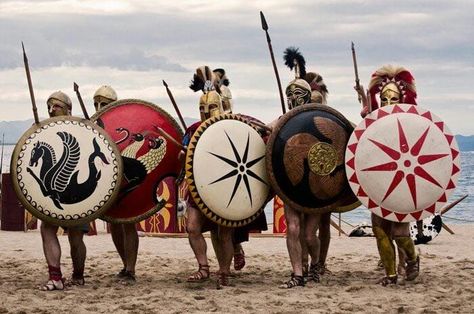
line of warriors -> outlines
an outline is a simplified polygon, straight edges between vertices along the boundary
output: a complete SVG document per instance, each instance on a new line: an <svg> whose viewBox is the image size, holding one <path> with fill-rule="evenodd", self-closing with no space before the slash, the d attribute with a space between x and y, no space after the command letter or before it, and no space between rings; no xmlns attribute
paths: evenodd
<svg viewBox="0 0 474 314"><path fill-rule="evenodd" d="M249 230L267 230L267 224L264 212L248 226L237 228L226 227L217 224L206 217L194 202L189 192L184 197L187 207L186 231L199 268L187 277L188 282L199 283L210 279L211 274L207 252L207 246L203 233L210 231L212 243L218 262L216 281L217 287L228 286L231 264L234 259L234 270L241 270L245 265L245 257L241 243L248 240ZM287 289L304 286L307 281L320 282L321 277L328 273L326 262L330 240L330 211L322 214L307 214L285 205L284 209L287 228L286 242L292 268L291 277L279 287ZM409 224L389 221L372 214L372 225L380 257L380 263L386 275L377 282L384 285L396 284L399 279L411 281L419 275L419 259L409 232ZM49 280L39 288L46 291L63 289L67 285L84 285L84 269L86 257L86 248L82 236L89 231L87 225L67 229L70 244L73 267L72 277L67 280L63 277L60 266L61 250L57 235L58 227L43 221L41 228L43 247L49 271ZM367 92L360 86L355 89L363 104L361 114L362 118L378 106L387 106L400 103L416 104L416 90L413 76L405 68L388 65L379 69L372 75ZM202 66L196 69L190 87L195 92L201 92L199 103L200 121L187 128L183 140L183 147L186 148L192 136L204 120L223 114L233 112L232 96L229 87L229 81L223 68L213 70L208 66ZM287 105L290 111L299 106L309 103L327 105L328 89L321 75L315 72L306 72L305 60L298 49L290 47L285 52L285 64L295 72L295 78L286 87ZM127 224L111 223L111 237L124 266L117 274L118 279L126 285L135 282L135 268L137 260L139 237L134 223ZM53 117L65 115L71 115L72 103L69 97L61 91L52 94L47 101L49 115ZM94 107L98 110L117 100L117 93L109 86L101 86L94 95ZM261 129L262 137L268 136L276 123L272 122ZM181 151L179 158L183 160L186 151ZM396 250L399 256L399 264L397 269Z"/></svg>

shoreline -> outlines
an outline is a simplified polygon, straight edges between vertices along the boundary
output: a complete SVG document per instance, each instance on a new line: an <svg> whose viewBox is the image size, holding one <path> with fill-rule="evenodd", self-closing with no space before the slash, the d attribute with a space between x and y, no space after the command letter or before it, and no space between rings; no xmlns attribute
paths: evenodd
<svg viewBox="0 0 474 314"><path fill-rule="evenodd" d="M328 313L381 312L418 313L474 312L474 224L468 225L453 225L454 235L443 232L429 244L417 246L421 257L421 274L414 282L388 287L381 287L374 283L384 274L377 267L378 256L374 237L351 238L344 236L339 237L333 230L327 265L332 274L323 276L321 284L308 283L306 287L287 290L278 289L278 285L289 278L291 270L284 237L253 237L243 244L248 265L231 280L232 286L217 291L213 280L200 284L186 284L186 277L198 267L186 238L141 237L137 266L137 283L132 286L124 286L116 281L115 275L121 268L121 262L114 248L110 235L100 233L96 236L85 237L88 254L86 262L86 286L74 287L65 291L45 292L37 291L36 286L47 280L47 270L42 251L40 233L36 231L26 233L0 231L0 313L56 313L60 312L73 313L159 313L210 312L245 313L249 312L282 313L308 313L323 312ZM62 249L62 269L65 276L70 275L71 265L67 236L59 236ZM217 271L217 263L207 238L211 272Z"/></svg>

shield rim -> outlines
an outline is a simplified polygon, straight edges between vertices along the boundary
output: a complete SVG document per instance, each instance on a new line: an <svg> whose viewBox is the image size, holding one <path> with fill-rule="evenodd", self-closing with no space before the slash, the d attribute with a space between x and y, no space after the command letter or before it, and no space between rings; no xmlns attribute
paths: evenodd
<svg viewBox="0 0 474 314"><path fill-rule="evenodd" d="M83 224L87 224L92 221L102 216L115 202L118 197L123 175L123 165L120 151L115 143L105 130L92 121L83 118L72 116L60 116L58 117L48 118L32 125L19 139L13 151L10 165L12 182L15 193L23 206L26 209L34 216L43 221L61 227L75 227ZM108 143L116 157L117 165L117 177L115 186L110 197L102 207L94 213L84 218L73 220L58 220L42 213L29 203L23 194L18 182L17 163L21 149L27 139L40 128L53 122L62 121L66 120L73 121L87 125L96 130L102 135Z"/></svg>
<svg viewBox="0 0 474 314"><path fill-rule="evenodd" d="M356 196L371 213L386 220L397 222L405 222L409 223L413 221L422 220L437 213L446 202L435 201L432 205L420 210L407 213L402 213L389 209L383 208L388 213L384 217L381 205L374 202L377 205L369 209L368 202L369 197L357 196L358 192L354 190L362 186L358 183L354 183L350 180L353 175L357 177L356 170L349 165L349 161L355 157L355 153L360 136L370 127L371 123L387 115L403 113L415 114L420 117L426 118L434 124L441 122L443 126L441 132L446 136L452 136L452 141L447 143L451 149L452 164L458 167L459 171L454 174L452 173L450 179L454 184L454 188L445 190L444 195L448 198L454 191L457 186L459 175L461 171L460 152L455 136L443 120L429 110L421 106L411 104L402 103L378 108L365 117L357 126L354 130L359 132L353 132L346 147L345 162L346 174L351 188ZM455 147L458 154L455 158L452 151ZM355 144L354 154L349 147ZM386 115L378 115L381 109ZM402 106L407 106L407 109L403 110ZM420 213L418 217L414 217L416 213ZM385 111L387 108L392 110L389 112ZM433 117L434 117L440 121L434 121Z"/></svg>
<svg viewBox="0 0 474 314"><path fill-rule="evenodd" d="M100 116L113 108L125 105L131 103L138 103L142 105L146 106L154 110L167 117L169 122L175 127L179 134L184 135L183 131L175 119L167 112L158 105L144 100L132 98L128 98L126 99L122 99L112 102L108 105L102 108L91 116L90 120L95 123ZM128 224L137 223L146 219L150 217L162 209L166 204L166 200L162 200L157 202L156 206L153 207L140 215L129 218L117 218L107 215L106 211L99 219L110 223L119 224ZM165 177L163 177L157 181L156 187L158 188L158 186ZM184 175L184 172L177 175L177 179Z"/></svg>
<svg viewBox="0 0 474 314"><path fill-rule="evenodd" d="M224 218L216 214L211 210L206 205L199 195L198 190L195 184L193 172L193 160L195 148L199 138L208 127L221 120L236 120L246 124L257 132L257 128L249 124L248 120L237 114L223 114L208 119L203 122L194 133L189 143L186 154L185 169L189 192L195 203L203 214L212 221L220 225L227 227L232 227L232 228L245 226L255 220L263 211L268 201L264 202L263 206L259 209L251 216L247 218L239 220L232 220ZM270 194L270 188L269 190L269 196Z"/></svg>
<svg viewBox="0 0 474 314"><path fill-rule="evenodd" d="M321 110L333 114L340 119L349 127L353 129L353 124L341 113L335 109L329 106L315 103L310 103L302 105L292 109L280 117L273 129L279 131L273 131L268 140L266 150L266 167L270 185L278 196L282 199L284 204L297 211L307 214L321 214L329 212L342 212L349 211L357 207L350 208L357 203L357 198L354 196L354 202L346 206L338 206L337 204L341 202L341 197L333 204L321 207L308 207L300 205L288 197L286 195L279 186L273 171L272 154L273 156L273 145L278 135L281 128L287 121L301 112L313 110ZM351 188L346 186L346 190L352 192ZM351 138L349 133L348 140ZM344 193L344 189L340 194Z"/></svg>

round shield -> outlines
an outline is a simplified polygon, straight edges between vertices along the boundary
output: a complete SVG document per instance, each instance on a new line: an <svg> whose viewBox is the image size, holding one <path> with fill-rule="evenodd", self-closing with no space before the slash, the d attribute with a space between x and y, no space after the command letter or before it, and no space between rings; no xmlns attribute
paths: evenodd
<svg viewBox="0 0 474 314"><path fill-rule="evenodd" d="M170 140L169 135L180 144L182 140L182 131L176 122L169 114L159 107L146 101L134 99L124 99L112 103L97 112L91 119L103 127L120 149L124 167L124 176L118 201L102 218L108 222L117 223L135 223L150 217L164 206L166 201L157 199L156 191L160 181L169 176L177 177L181 169L181 165L177 157L181 149ZM165 131L167 135L160 133L159 128Z"/></svg>
<svg viewBox="0 0 474 314"><path fill-rule="evenodd" d="M122 164L119 150L104 130L93 123L83 119L67 116L62 116L48 119L34 125L24 133L18 142L14 150L11 162L13 185L20 201L28 211L38 218L49 223L60 226L71 227L86 223L96 218L105 212L115 201L118 195L122 174Z"/></svg>
<svg viewBox="0 0 474 314"><path fill-rule="evenodd" d="M186 175L190 193L198 207L208 218L221 225L231 227L238 227L246 225L256 219L261 213L268 199L269 191L265 167L265 143L255 128L246 123L245 119L237 115L225 114L204 121L194 134L188 147L186 158Z"/></svg>
<svg viewBox="0 0 474 314"><path fill-rule="evenodd" d="M346 154L346 170L350 185L356 195L363 204L375 214L385 219L398 222L407 222L419 220L431 215L440 210L455 187L460 171L460 154L455 138L443 121L429 111L417 106L406 104L399 104L381 108L371 113L357 126L348 144Z"/></svg>
<svg viewBox="0 0 474 314"><path fill-rule="evenodd" d="M414 242L415 245L421 244L425 244L437 237L440 232L442 228L442 219L440 214L436 214L426 218L421 221L417 222L410 222L410 236ZM421 230L418 229L418 223L420 223Z"/></svg>
<svg viewBox="0 0 474 314"><path fill-rule="evenodd" d="M336 210L340 206L349 206L357 201L349 186L345 175L344 160L345 147L353 128L350 122L338 111L328 106L317 104L307 104L295 108L279 118L268 141L266 155L266 161L270 184L284 203L297 210L312 214Z"/></svg>

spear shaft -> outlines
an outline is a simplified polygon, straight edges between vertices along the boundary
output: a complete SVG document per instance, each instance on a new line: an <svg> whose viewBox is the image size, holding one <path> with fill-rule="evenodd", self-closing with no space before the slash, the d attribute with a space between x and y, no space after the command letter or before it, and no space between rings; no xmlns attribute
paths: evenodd
<svg viewBox="0 0 474 314"><path fill-rule="evenodd" d="M28 59L26 55L24 45L22 41L22 44L24 64L24 65L26 73L29 91L32 104L32 108L34 116L35 123L39 125L39 120L35 99L30 72L29 68Z"/></svg>
<svg viewBox="0 0 474 314"><path fill-rule="evenodd" d="M85 119L90 120L90 118L88 114L87 110L85 106L80 93L78 84L75 81L73 84L73 88L76 93L78 100L85 118Z"/></svg>
<svg viewBox="0 0 474 314"><path fill-rule="evenodd" d="M187 128L186 124L182 116L178 106L169 88L167 83L163 80L163 85L165 86L166 90L171 102L172 102L173 106L174 107L180 121L185 131Z"/></svg>
<svg viewBox="0 0 474 314"><path fill-rule="evenodd" d="M185 149L181 143L180 143L167 132L160 127L156 126L155 125L155 129L168 140L172 142L175 145L181 150L185 151Z"/></svg>
<svg viewBox="0 0 474 314"><path fill-rule="evenodd" d="M355 76L355 80L356 86L359 91L360 88L360 82L358 72L358 68L357 63L356 54L353 41L352 43L351 41L351 46L353 63ZM358 92L358 100L360 104L362 99L362 98L360 94Z"/></svg>
<svg viewBox="0 0 474 314"><path fill-rule="evenodd" d="M265 17L262 11L260 11L260 13L262 28L265 32L269 50L275 74L277 81L280 98L282 109L283 114L285 114L286 110L283 93L280 79L278 71L275 60L270 37L268 31L268 25L266 21Z"/></svg>

